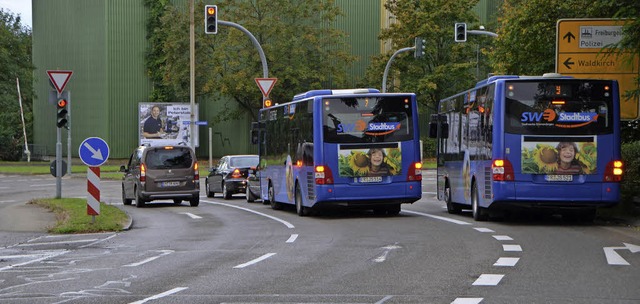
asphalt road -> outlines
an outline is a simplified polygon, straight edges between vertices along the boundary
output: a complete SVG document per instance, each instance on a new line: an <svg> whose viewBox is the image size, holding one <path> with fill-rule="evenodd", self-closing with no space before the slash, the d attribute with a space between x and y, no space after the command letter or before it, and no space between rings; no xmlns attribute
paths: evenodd
<svg viewBox="0 0 640 304"><path fill-rule="evenodd" d="M399 217L377 216L370 212L337 210L310 217L298 217L293 209L278 211L260 203L247 203L241 194L229 200L201 197L200 207L176 206L170 201L153 203L142 209L121 205L119 181L102 181L103 201L125 209L134 220L131 229L125 232L81 235L50 235L40 231L11 231L3 228L10 208L32 208L23 204L31 197L52 197L55 193L55 178L0 176L0 303L357 303L640 303L640 254L633 245L640 245L640 233L637 229L603 223L585 224L566 221L558 217L516 217L497 222L474 222L469 213L449 216L442 202L435 200L433 191L434 175L425 173L423 199L411 205L404 205ZM63 180L63 196L76 197L86 196L86 180L74 178Z"/></svg>

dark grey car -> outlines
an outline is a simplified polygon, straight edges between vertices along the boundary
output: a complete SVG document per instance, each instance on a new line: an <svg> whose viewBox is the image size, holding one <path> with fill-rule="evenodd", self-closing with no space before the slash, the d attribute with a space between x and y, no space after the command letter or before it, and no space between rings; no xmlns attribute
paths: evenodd
<svg viewBox="0 0 640 304"><path fill-rule="evenodd" d="M188 200L191 206L198 206L200 192L199 175L197 161L194 151L189 146L140 146L130 156L127 166L121 166L120 171L124 172L122 184L122 200L125 205L130 205L134 199L137 207L143 207L146 202L165 199L172 200L176 204L180 204L184 200Z"/></svg>
<svg viewBox="0 0 640 304"><path fill-rule="evenodd" d="M210 168L210 172L205 180L206 194L209 197L213 197L217 193L221 193L224 199L231 199L232 195L238 193L246 193L247 181L249 170L255 170L259 163L259 159L258 155L228 155L222 157L216 167Z"/></svg>

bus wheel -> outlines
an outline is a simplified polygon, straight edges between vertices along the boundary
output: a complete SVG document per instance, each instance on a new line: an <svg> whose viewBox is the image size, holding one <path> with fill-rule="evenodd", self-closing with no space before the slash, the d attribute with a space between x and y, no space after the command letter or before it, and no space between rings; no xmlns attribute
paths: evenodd
<svg viewBox="0 0 640 304"><path fill-rule="evenodd" d="M305 216L309 215L309 209L303 205L303 201L302 194L300 188L298 184L296 184L295 199L295 201L296 211L299 216Z"/></svg>
<svg viewBox="0 0 640 304"><path fill-rule="evenodd" d="M277 210L281 210L282 208L281 204L276 202L275 199L275 195L273 187L271 183L269 183L268 190L268 198L272 209Z"/></svg>
<svg viewBox="0 0 640 304"><path fill-rule="evenodd" d="M478 195L477 184L473 181L471 193L472 207L473 216L474 220L479 221L486 221L488 218L487 211L479 205L479 200Z"/></svg>
<svg viewBox="0 0 640 304"><path fill-rule="evenodd" d="M447 208L447 210L449 214L460 214L461 212L461 207L451 201L451 191L450 187L447 182L445 186L444 192L444 196Z"/></svg>

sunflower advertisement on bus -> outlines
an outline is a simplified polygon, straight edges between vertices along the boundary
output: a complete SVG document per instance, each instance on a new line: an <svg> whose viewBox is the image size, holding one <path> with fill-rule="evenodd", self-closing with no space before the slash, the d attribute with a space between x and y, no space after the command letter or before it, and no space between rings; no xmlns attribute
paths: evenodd
<svg viewBox="0 0 640 304"><path fill-rule="evenodd" d="M555 138L547 140L543 137L528 136L524 136L522 140L522 174L595 174L597 167L597 147L596 138L591 136L587 137L577 137Z"/></svg>
<svg viewBox="0 0 640 304"><path fill-rule="evenodd" d="M383 176L400 175L402 170L402 157L401 150L398 144L385 144L384 147L380 146L372 146L364 148L359 147L355 148L348 146L341 146L339 152L339 171L341 177L355 177L378 176Z"/></svg>

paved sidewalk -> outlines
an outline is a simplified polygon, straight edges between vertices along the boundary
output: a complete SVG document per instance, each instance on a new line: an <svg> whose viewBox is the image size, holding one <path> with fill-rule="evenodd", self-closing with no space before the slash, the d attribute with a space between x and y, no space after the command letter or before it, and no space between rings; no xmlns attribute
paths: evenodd
<svg viewBox="0 0 640 304"><path fill-rule="evenodd" d="M25 232L47 232L49 228L53 227L56 223L56 218L55 213L37 205L25 203L14 204L4 207L0 213L0 231Z"/></svg>

